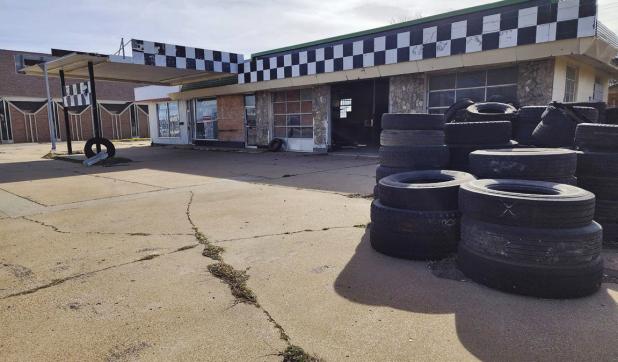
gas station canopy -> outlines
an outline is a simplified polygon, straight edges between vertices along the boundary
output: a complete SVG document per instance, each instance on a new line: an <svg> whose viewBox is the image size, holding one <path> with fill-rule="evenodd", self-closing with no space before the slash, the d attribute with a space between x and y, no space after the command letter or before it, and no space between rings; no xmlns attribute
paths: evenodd
<svg viewBox="0 0 618 362"><path fill-rule="evenodd" d="M239 54L132 39L132 56L114 55L105 55L88 53L74 52L51 61L47 62L48 74L52 76L59 76L60 69L64 71L65 78L89 79L88 66L89 61L93 64L97 80L119 81L159 85L179 85L195 82L229 77L238 75L238 65L244 62L243 56ZM44 76L44 69L39 65L32 65L22 69L26 74Z"/></svg>

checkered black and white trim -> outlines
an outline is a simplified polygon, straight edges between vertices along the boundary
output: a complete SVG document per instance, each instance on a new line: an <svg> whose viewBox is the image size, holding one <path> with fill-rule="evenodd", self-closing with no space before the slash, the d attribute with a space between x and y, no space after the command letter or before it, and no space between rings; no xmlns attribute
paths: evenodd
<svg viewBox="0 0 618 362"><path fill-rule="evenodd" d="M216 72L222 72L236 74L238 73L238 65L244 62L244 56L240 54L184 46L132 39L132 56L134 64L148 65L184 69L189 69Z"/></svg>
<svg viewBox="0 0 618 362"><path fill-rule="evenodd" d="M239 66L239 84L334 72L391 64L450 56L574 38L594 36L596 32L596 15L597 9L595 0L560 0L556 2L548 0L541 1L537 0L472 14L462 15L367 36L337 42L331 44L254 58L245 62Z"/></svg>
<svg viewBox="0 0 618 362"><path fill-rule="evenodd" d="M63 98L63 105L68 107L83 106L91 104L91 96L90 83L88 80L87 82L83 82L65 86L65 95Z"/></svg>

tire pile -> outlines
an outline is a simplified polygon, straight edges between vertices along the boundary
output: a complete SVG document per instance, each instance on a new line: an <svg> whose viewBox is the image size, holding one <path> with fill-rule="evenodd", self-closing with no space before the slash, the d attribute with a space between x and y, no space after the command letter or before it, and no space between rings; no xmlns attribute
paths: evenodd
<svg viewBox="0 0 618 362"><path fill-rule="evenodd" d="M468 172L470 171L469 155L474 151L485 149L496 149L511 148L516 146L515 142L511 140L511 133L512 127L510 121L481 121L477 122L465 122L449 123L445 125L446 142L449 148L450 157L449 161L450 169Z"/></svg>
<svg viewBox="0 0 618 362"><path fill-rule="evenodd" d="M394 257L417 260L435 260L445 258L456 251L460 232L460 214L458 204L459 185L475 179L472 175L456 171L430 170L400 173L385 177L379 181L378 188L379 199L374 200L371 206L371 217L370 240L372 247L377 251Z"/></svg>
<svg viewBox="0 0 618 362"><path fill-rule="evenodd" d="M591 192L569 185L523 180L479 180L462 185L460 189L459 204L463 215L461 223L461 240L459 244L457 263L464 274L474 281L496 289L512 293L547 298L573 298L585 296L596 292L600 287L603 274L603 261L600 254L602 246L602 227L593 221L595 197Z"/></svg>
<svg viewBox="0 0 618 362"><path fill-rule="evenodd" d="M556 105L550 113L549 107L523 107L518 111L506 104L482 104L459 101L459 109L449 109L443 121L437 116L425 114L384 114L380 153L381 164L376 171L376 197L371 206L370 243L377 252L400 258L422 260L442 259L456 252L458 266L469 279L493 288L511 293L550 298L574 298L592 294L600 288L603 270L602 246L618 246L618 126L581 123L582 118L599 120L599 110L593 107ZM527 143L534 138L535 131L552 123L543 123L551 113L569 116L575 109L579 113L575 114L577 135L571 143L577 144L581 151L555 148L520 148L511 138L515 125L515 137ZM575 186L579 180L586 190Z"/></svg>
<svg viewBox="0 0 618 362"><path fill-rule="evenodd" d="M449 158L449 152L444 140L444 119L442 115L417 114L396 114L384 114L382 118L382 130L380 140L381 146L379 150L380 164L376 170L376 181L379 182L383 178L393 174L410 171L443 169L448 166ZM373 194L378 195L377 183Z"/></svg>
<svg viewBox="0 0 618 362"><path fill-rule="evenodd" d="M595 194L597 199L595 218L603 227L604 246L614 248L618 247L618 125L600 124L584 124L577 126L575 142L579 150L578 154L577 173L579 186Z"/></svg>

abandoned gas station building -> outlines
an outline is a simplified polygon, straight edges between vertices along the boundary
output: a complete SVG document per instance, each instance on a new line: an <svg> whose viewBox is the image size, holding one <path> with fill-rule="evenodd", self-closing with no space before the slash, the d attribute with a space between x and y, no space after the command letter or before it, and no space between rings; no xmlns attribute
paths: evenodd
<svg viewBox="0 0 618 362"><path fill-rule="evenodd" d="M117 65L97 68L107 79L115 77L154 85L135 90L136 100L148 104L151 139L156 144L187 144L242 147L266 146L273 138L284 138L288 151L325 152L343 147L378 146L381 114L388 112L420 112L441 113L462 97L482 102L496 97L526 105L544 105L552 101L607 101L609 81L618 78L618 37L597 20L598 7L595 0L507 0L388 26L258 53L246 60L239 54L138 40L132 40L132 59L106 59ZM56 64L65 66L85 60L70 54Z"/></svg>

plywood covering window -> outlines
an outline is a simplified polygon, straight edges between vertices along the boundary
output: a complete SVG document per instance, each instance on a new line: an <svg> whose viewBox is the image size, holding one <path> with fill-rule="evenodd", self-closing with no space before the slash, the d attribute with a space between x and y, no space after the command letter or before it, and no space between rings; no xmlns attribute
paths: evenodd
<svg viewBox="0 0 618 362"><path fill-rule="evenodd" d="M312 89L301 89L299 90L294 90L275 92L273 95L274 135L279 138L313 138L313 118Z"/></svg>

